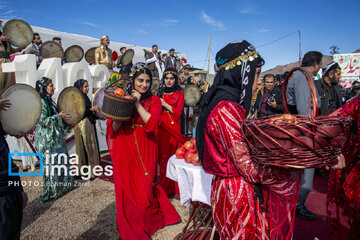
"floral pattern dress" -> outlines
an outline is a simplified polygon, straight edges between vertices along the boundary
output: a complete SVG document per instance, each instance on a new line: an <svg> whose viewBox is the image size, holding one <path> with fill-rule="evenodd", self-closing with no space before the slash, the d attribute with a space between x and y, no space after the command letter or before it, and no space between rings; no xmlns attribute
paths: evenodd
<svg viewBox="0 0 360 240"><path fill-rule="evenodd" d="M37 124L34 135L35 145L38 153L43 153L43 192L40 197L40 202L45 202L49 200L58 198L73 188L73 177L69 175L70 169L70 165L68 153L65 141L66 133L68 133L70 129L62 120L58 114L54 115L50 115L50 109L46 101L42 99L42 111L40 119Z"/></svg>

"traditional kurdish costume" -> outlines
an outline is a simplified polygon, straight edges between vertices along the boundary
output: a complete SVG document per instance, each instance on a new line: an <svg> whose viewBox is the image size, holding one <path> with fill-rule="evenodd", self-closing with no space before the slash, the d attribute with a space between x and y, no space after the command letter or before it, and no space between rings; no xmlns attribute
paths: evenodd
<svg viewBox="0 0 360 240"><path fill-rule="evenodd" d="M162 118L167 125L172 129L180 134L180 117L182 113L184 104L184 95L181 88L178 84L178 79L177 74L174 69L166 69L162 77L161 83L158 92L158 96L171 106L173 112L171 112L164 107L162 107ZM180 142L166 131L160 128L157 133L157 137L159 145L160 167L160 185L165 191L169 197L178 197L179 191L177 183L170 179L166 177L166 173L167 165L169 158L176 152L177 148L181 146ZM165 82L165 78L169 73L175 78L175 82L174 86L170 88L166 87ZM176 194L177 196L173 195Z"/></svg>
<svg viewBox="0 0 360 240"><path fill-rule="evenodd" d="M5 88L15 83L15 76L13 72L3 72L2 69L2 63L9 63L11 62L10 55L12 53L19 52L23 49L19 48L14 49L11 45L10 42L4 41L0 41L0 91L1 91ZM0 29L0 36L3 34Z"/></svg>
<svg viewBox="0 0 360 240"><path fill-rule="evenodd" d="M165 226L176 223L181 219L167 197L165 192L160 186L156 184L156 171L158 160L158 145L156 140L155 133L158 129L161 119L162 106L159 97L152 95L149 87L149 91L141 96L140 103L151 116L145 124L138 112L134 111L131 121L123 122L118 132L113 132L113 120L109 119L107 123L107 130L106 137L109 150L113 163L114 179L116 200L117 216L117 226L120 237L127 240L138 239L149 239L149 236ZM138 63L134 66L131 75L130 73L131 84L128 90L129 94L134 88L134 82L138 71L143 71L151 77L150 71L143 65Z"/></svg>
<svg viewBox="0 0 360 240"><path fill-rule="evenodd" d="M294 223L294 217L299 186L300 172L283 168L270 167L254 162L249 155L250 151L241 133L241 127L251 103L252 91L256 68L262 65L258 54L253 46L245 41L239 41L227 45L216 54L216 61L220 69L215 78L213 85L204 96L201 103L202 110L197 127L196 139L199 156L203 161L205 171L215 175L212 186L211 200L213 219L222 239L292 239Z"/></svg>
<svg viewBox="0 0 360 240"><path fill-rule="evenodd" d="M331 114L335 116L347 116L351 118L352 122L350 135L341 154L345 155L346 167L342 169L330 170L329 190L327 198L327 218L331 239L359 239L360 235L360 126L360 96L347 103Z"/></svg>
<svg viewBox="0 0 360 240"><path fill-rule="evenodd" d="M65 141L66 134L71 129L63 121L57 111L56 105L49 94L46 91L47 86L53 82L48 78L44 77L36 82L36 88L40 93L42 104L42 113L34 134L35 144L37 151L44 154L43 163L44 172L43 179L43 192L40 197L40 202L45 202L49 200L56 199L73 188L73 177L69 175L70 165L68 153ZM65 154L67 162L63 162L65 158L58 158L59 154ZM59 173L59 166L65 166L66 170ZM49 157L48 161L45 159L47 154ZM57 169L53 170L56 165ZM53 156L54 161L51 160Z"/></svg>
<svg viewBox="0 0 360 240"><path fill-rule="evenodd" d="M75 138L76 144L76 152L79 158L79 163L78 165L79 169L84 165L91 166L91 169L100 164L100 158L98 141L96 131L96 127L95 127L97 116L90 110L91 106L91 102L87 94L83 93L85 100L86 106L85 104L86 109L84 119L79 122L74 129ZM84 85L87 81L83 79L78 79L73 85L82 91ZM92 170L91 172L91 178L95 177Z"/></svg>

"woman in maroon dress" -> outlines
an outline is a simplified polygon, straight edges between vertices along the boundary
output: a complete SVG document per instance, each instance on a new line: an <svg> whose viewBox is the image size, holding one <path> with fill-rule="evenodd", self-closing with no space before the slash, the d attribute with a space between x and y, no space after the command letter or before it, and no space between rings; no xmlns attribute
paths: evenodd
<svg viewBox="0 0 360 240"><path fill-rule="evenodd" d="M296 170L266 166L252 160L249 148L242 134L242 123L249 111L253 94L260 79L261 68L263 61L253 46L246 41L238 41L227 45L216 54L216 63L219 69L212 86L204 96L200 104L202 109L197 127L196 140L199 156L203 161L205 171L215 175L212 184L211 202L213 218L217 229L222 239L292 239L294 223L294 217L300 180L300 171Z"/></svg>
<svg viewBox="0 0 360 240"><path fill-rule="evenodd" d="M347 103L331 114L334 116L349 116L352 122L349 137L342 152L345 158L346 164L345 168L330 171L329 188L327 199L327 220L329 227L331 239L360 239L360 96Z"/></svg>
<svg viewBox="0 0 360 240"><path fill-rule="evenodd" d="M165 226L179 222L180 218L177 212L168 199L163 189L154 181L156 177L156 169L158 158L158 148L155 133L160 124L162 107L160 99L156 96L153 96L150 91L152 80L151 72L144 64L138 63L133 66L130 76L131 83L127 91L137 98L133 115L131 121L123 122L114 121L109 119L107 123L107 142L110 154L113 162L117 215L117 225L119 234L122 239L147 239L154 233Z"/></svg>
<svg viewBox="0 0 360 240"><path fill-rule="evenodd" d="M169 68L164 71L161 83L158 92L158 96L162 98L160 98L162 106L162 118L168 126L179 134L181 133L180 124L180 117L182 113L184 104L184 95L181 88L178 84L178 77L175 69ZM166 177L166 170L168 161L171 156L175 154L177 148L181 146L181 144L178 139L169 134L168 132L160 128L157 133L157 137L159 145L160 167L160 185L165 191L169 197L173 197L178 198L179 191L177 183L170 179Z"/></svg>

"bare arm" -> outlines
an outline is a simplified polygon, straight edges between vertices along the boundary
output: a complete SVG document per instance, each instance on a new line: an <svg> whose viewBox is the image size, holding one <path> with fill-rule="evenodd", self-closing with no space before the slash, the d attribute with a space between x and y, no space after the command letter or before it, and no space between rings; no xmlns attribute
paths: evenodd
<svg viewBox="0 0 360 240"><path fill-rule="evenodd" d="M167 103L161 98L160 101L161 99L162 106L168 110L169 112L173 113L173 110L171 105Z"/></svg>
<svg viewBox="0 0 360 240"><path fill-rule="evenodd" d="M137 100L135 104L135 107L138 112L140 116L144 122L146 124L149 119L151 116L151 114L147 111L145 109L140 103L141 94L138 91L134 90L132 92L133 96L137 98Z"/></svg>

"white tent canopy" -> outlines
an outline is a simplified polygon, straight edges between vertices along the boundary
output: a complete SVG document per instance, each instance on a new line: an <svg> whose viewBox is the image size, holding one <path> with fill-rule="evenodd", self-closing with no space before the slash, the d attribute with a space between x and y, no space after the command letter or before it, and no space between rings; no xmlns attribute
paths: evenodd
<svg viewBox="0 0 360 240"><path fill-rule="evenodd" d="M85 53L90 47L98 47L100 43L100 35L99 39L82 35L75 34L57 31L41 27L31 26L34 32L39 33L41 37L43 42L51 40L55 37L60 37L62 41L62 46L64 51L72 45L78 45L82 47ZM145 62L144 53L144 49L151 51L151 47L144 47L128 44L115 42L111 41L111 34L109 34L110 42L109 46L112 51L116 51L120 55L119 49L122 47L126 47L128 49L132 49L136 52L133 59L133 63L140 62ZM182 57L187 58L186 54L181 53L177 53L178 57ZM163 54L169 51L163 50L159 50ZM82 61L85 61L84 57Z"/></svg>

